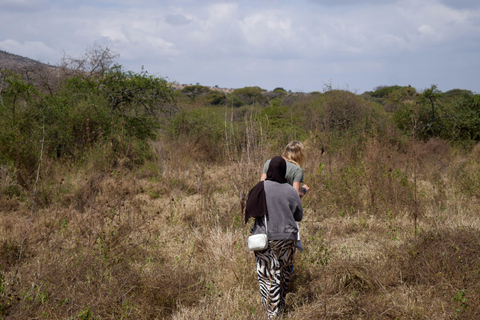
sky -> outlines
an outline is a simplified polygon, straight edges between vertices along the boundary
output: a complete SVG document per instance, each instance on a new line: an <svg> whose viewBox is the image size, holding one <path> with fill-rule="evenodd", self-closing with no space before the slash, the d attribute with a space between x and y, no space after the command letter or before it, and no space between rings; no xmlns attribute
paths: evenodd
<svg viewBox="0 0 480 320"><path fill-rule="evenodd" d="M227 88L242 88L248 86L258 86L269 91L279 87L296 92L324 91L329 88L348 90L357 94L374 90L377 86L411 85L418 90L429 88L434 84L443 92L458 88L480 93L480 0L235 0L207 0L203 1L183 0L0 0L0 50L55 65L59 64L63 54L81 58L90 47L107 47L120 55L117 61L127 70L138 72L144 68L149 74L182 84L197 84Z"/></svg>

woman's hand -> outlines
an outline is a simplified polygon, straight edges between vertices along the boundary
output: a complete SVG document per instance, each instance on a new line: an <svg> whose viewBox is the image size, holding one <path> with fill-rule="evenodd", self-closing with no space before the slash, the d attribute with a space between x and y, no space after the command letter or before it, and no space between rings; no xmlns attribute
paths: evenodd
<svg viewBox="0 0 480 320"><path fill-rule="evenodd" d="M310 188L307 186L309 185L303 184L300 189L300 193L302 198L307 192Z"/></svg>
<svg viewBox="0 0 480 320"><path fill-rule="evenodd" d="M300 198L302 198L309 189L310 189L306 184L300 185L302 183L298 182L294 182L293 185L294 188L297 192Z"/></svg>

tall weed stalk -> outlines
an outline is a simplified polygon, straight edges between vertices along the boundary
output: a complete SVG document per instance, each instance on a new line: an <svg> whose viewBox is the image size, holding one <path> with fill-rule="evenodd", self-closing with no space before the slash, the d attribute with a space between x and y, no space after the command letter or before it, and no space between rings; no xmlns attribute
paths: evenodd
<svg viewBox="0 0 480 320"><path fill-rule="evenodd" d="M31 228L33 221L34 209L37 187L40 175L40 169L42 164L44 147L45 137L45 128L43 125L42 130L43 133L41 143L41 147L38 164L32 197L31 201L31 205L30 216L27 229L20 245L20 249L16 263L15 272L11 284L10 296L12 296L14 292L19 269L19 266L21 262L24 246Z"/></svg>
<svg viewBox="0 0 480 320"><path fill-rule="evenodd" d="M266 133L269 128L263 128L261 123L258 119L256 110L248 110L243 117L242 122L235 122L233 117L234 113L232 108L230 114L225 110L225 139L224 145L225 149L224 153L229 165L229 181L239 201L240 213L243 213L248 193L256 181L259 181L262 166L269 149Z"/></svg>

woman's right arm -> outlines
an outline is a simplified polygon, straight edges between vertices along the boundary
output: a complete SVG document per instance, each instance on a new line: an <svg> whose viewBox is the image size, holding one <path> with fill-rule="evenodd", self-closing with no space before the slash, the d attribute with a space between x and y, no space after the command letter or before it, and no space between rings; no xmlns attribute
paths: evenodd
<svg viewBox="0 0 480 320"><path fill-rule="evenodd" d="M298 196L299 194L300 199L303 195L301 192L301 182L293 182L293 186L292 184L293 188L297 191Z"/></svg>
<svg viewBox="0 0 480 320"><path fill-rule="evenodd" d="M293 186L300 198L302 198L309 189L309 187L305 184L303 182L303 171L299 166L294 172L294 181L292 186Z"/></svg>
<svg viewBox="0 0 480 320"><path fill-rule="evenodd" d="M310 188L308 187L309 186L300 182L295 182L294 181L293 186L300 198L302 198ZM302 190L303 189L305 190Z"/></svg>

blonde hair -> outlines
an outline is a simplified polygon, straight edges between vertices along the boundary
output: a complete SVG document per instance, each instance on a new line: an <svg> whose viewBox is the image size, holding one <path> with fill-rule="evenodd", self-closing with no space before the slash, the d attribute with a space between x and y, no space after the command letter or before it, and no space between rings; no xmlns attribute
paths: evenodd
<svg viewBox="0 0 480 320"><path fill-rule="evenodd" d="M301 142L295 140L288 143L285 148L282 155L285 160L295 164L301 167L305 159L304 146Z"/></svg>

